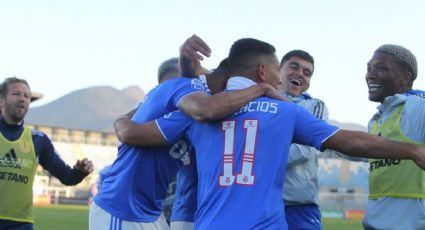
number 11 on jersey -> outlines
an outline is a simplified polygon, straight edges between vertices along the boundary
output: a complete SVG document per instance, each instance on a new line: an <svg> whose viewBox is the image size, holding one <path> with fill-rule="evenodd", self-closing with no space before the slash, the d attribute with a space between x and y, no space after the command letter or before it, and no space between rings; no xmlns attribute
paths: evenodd
<svg viewBox="0 0 425 230"><path fill-rule="evenodd" d="M236 183L243 185L253 185L255 181L255 177L252 173L254 164L255 151L256 143L256 138L258 127L258 120L244 120L245 137L244 152L243 154L241 172L236 175ZM222 130L224 133L224 142L223 165L223 174L219 178L219 186L231 186L235 181L235 176L233 171L234 167L234 149L235 131L236 121L222 121Z"/></svg>

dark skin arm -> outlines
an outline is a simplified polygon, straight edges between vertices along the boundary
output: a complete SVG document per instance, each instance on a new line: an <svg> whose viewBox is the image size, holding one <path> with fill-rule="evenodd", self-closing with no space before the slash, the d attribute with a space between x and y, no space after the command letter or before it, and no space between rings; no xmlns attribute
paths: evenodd
<svg viewBox="0 0 425 230"><path fill-rule="evenodd" d="M412 144L404 143L390 140L377 136L358 131L340 130L338 132L323 143L323 147L335 150L350 156L357 157L376 158L374 159L385 158L409 159L414 161L421 169L425 170L425 149Z"/></svg>
<svg viewBox="0 0 425 230"><path fill-rule="evenodd" d="M420 147L412 144L389 140L381 137L358 131L340 130L322 144L324 148L331 149L341 152L353 157L380 158L386 158L409 159L414 161L421 169L425 170L425 148ZM140 146L161 146L166 145L166 141L162 135L154 121L138 125L126 117L117 120L114 125L118 138L123 142L128 144Z"/></svg>
<svg viewBox="0 0 425 230"><path fill-rule="evenodd" d="M195 120L200 121L212 121L221 119L237 111L242 107L251 101L263 95L272 98L282 100L286 99L275 89L267 83L261 83L245 89L219 93L211 96L205 93L196 93L185 96L179 103L179 108L184 112Z"/></svg>
<svg viewBox="0 0 425 230"><path fill-rule="evenodd" d="M197 35L193 35L185 41L180 47L179 62L179 69L182 76L191 77L195 77L202 74L206 74L210 71L201 66L200 61L202 61L204 57L202 56L209 57L211 54L211 50L207 44L199 37Z"/></svg>
<svg viewBox="0 0 425 230"><path fill-rule="evenodd" d="M225 92L210 96L205 93L197 93L189 95L183 98L180 103L179 108L195 120L200 121L212 121L221 119L237 111L242 107L251 101L261 96L265 96L281 100L287 100L278 91L269 85L261 82L260 84L241 90L229 92ZM207 44L200 38L196 35L193 35L185 41L180 48L179 66L181 74L184 76L196 76L205 71L205 70L200 64L204 57L209 57L211 53L211 50Z"/></svg>
<svg viewBox="0 0 425 230"><path fill-rule="evenodd" d="M154 120L146 123L141 124L137 124L131 120L127 115L123 115L114 122L114 126L115 132L119 140L123 143L136 146L163 146L167 145L166 141L157 126Z"/></svg>

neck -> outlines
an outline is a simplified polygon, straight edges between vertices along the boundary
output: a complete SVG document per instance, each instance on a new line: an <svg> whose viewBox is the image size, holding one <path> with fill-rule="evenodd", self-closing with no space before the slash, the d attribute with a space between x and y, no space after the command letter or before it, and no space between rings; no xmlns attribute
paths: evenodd
<svg viewBox="0 0 425 230"><path fill-rule="evenodd" d="M226 77L223 76L218 74L210 73L212 74L206 75L206 77L208 86L211 91L212 94L215 94L223 91L225 86L226 82L224 82Z"/></svg>
<svg viewBox="0 0 425 230"><path fill-rule="evenodd" d="M8 116L4 116L4 114L1 114L1 116L4 122L9 125L17 125L21 123L22 123L22 119L21 121L15 121Z"/></svg>

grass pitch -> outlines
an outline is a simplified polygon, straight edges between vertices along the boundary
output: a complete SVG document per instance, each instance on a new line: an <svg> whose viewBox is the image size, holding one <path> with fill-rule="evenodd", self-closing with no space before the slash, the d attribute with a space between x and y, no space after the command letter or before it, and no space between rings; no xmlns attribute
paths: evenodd
<svg viewBox="0 0 425 230"><path fill-rule="evenodd" d="M89 206L71 205L53 205L49 206L34 206L35 218L34 229L37 230L88 230L88 222Z"/></svg>
<svg viewBox="0 0 425 230"><path fill-rule="evenodd" d="M35 206L35 221L34 230L88 230L88 220L89 206L65 205L53 205L51 206ZM360 220L353 220L337 219L323 218L322 221L324 230L361 230L362 228Z"/></svg>

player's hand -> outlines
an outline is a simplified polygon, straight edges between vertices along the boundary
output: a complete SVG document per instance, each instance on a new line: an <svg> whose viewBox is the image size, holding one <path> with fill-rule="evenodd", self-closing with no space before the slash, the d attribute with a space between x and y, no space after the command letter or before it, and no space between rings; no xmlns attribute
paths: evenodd
<svg viewBox="0 0 425 230"><path fill-rule="evenodd" d="M85 158L81 160L77 160L77 162L74 167L74 169L87 173L89 173L93 172L93 165L92 161L87 159L88 158Z"/></svg>
<svg viewBox="0 0 425 230"><path fill-rule="evenodd" d="M206 57L210 57L211 53L211 49L210 48L201 38L196 35L193 35L190 37L181 45L180 50L180 54L186 57L195 62L199 62L203 60L204 56Z"/></svg>
<svg viewBox="0 0 425 230"><path fill-rule="evenodd" d="M273 87L269 84L265 83L260 83L263 84L266 90L264 94L264 96L275 99L285 101L289 101L287 97L281 94L280 91Z"/></svg>

